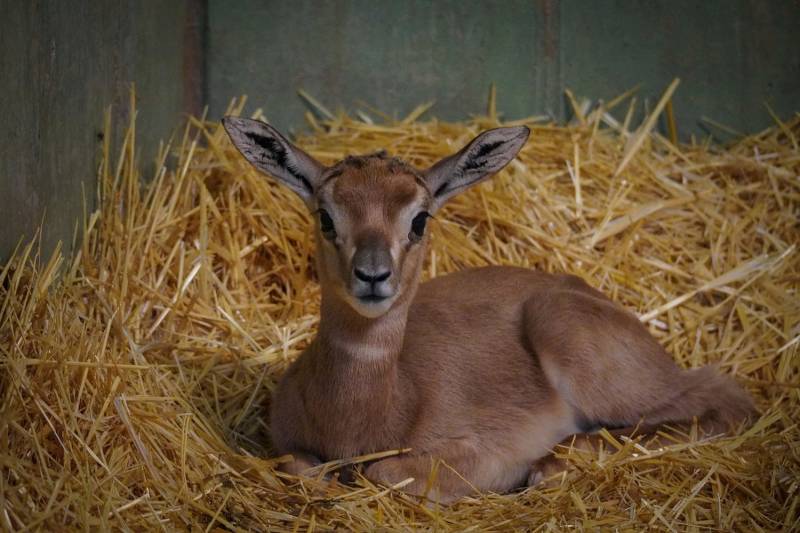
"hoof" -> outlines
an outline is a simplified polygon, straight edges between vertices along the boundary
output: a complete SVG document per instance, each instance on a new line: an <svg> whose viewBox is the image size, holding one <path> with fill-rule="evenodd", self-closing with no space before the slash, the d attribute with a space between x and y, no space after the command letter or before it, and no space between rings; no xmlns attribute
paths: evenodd
<svg viewBox="0 0 800 533"><path fill-rule="evenodd" d="M527 486L531 487L546 488L553 488L559 486L560 482L558 475L567 471L567 465L564 461L553 456L549 455L536 461L531 467L528 477Z"/></svg>
<svg viewBox="0 0 800 533"><path fill-rule="evenodd" d="M278 471L295 476L301 476L306 475L305 472L322 463L319 459L310 455L301 453L292 453L293 460L278 465Z"/></svg>

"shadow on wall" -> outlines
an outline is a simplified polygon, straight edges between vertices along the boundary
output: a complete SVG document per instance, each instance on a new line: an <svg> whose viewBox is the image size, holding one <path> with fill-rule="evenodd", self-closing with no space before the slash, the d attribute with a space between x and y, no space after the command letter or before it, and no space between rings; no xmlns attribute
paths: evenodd
<svg viewBox="0 0 800 533"><path fill-rule="evenodd" d="M168 138L179 121L181 111L195 104L185 95L184 78L185 50L194 46L184 25L189 22L194 3L190 0L175 2L60 2L55 0L38 2L0 2L0 91L0 196L0 261L8 257L20 239L30 240L43 220L42 249L49 250L60 240L70 244L76 223L82 217L84 196L90 208L95 197L97 160L102 142L104 111L111 104L113 123L127 124L131 83L136 82L139 117L139 154L148 162L155 155L160 139Z"/></svg>

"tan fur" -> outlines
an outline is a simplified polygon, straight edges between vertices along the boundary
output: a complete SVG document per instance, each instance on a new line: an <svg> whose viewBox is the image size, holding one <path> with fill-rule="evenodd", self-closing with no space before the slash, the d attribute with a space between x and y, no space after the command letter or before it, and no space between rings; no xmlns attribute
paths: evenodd
<svg viewBox="0 0 800 533"><path fill-rule="evenodd" d="M418 285L428 237L414 243L409 237L410 220L419 210L434 210L451 195L502 168L520 147L520 132L495 130L478 138L456 155L423 172L381 155L349 159L308 178L314 191L305 197L312 211L324 207L335 220L337 239L325 239L317 228L319 278L322 286L321 321L316 339L288 370L272 399L271 426L276 451L297 458L285 468L295 474L316 463L397 448L412 448L410 453L377 461L365 468L366 477L387 485L414 478L403 490L422 495L432 467L438 464L438 480L428 497L447 503L475 490L503 492L542 478L555 463L546 457L564 439L599 426L620 427L688 422L695 418L709 431L719 431L748 418L754 411L750 397L730 379L709 368L682 370L633 315L574 276L547 274L520 268L492 267L462 271ZM357 249L368 246L391 251L391 277L384 283L395 292L387 309L374 312L353 295L352 260ZM299 157L309 157L280 137ZM242 144L235 129L231 134L240 149Z"/></svg>

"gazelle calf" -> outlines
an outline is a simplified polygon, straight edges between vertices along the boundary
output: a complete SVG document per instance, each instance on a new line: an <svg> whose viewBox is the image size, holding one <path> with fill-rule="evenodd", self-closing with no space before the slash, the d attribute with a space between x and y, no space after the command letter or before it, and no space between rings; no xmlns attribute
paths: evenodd
<svg viewBox="0 0 800 533"><path fill-rule="evenodd" d="M384 153L348 158L328 168L291 143L269 125L253 120L229 117L222 121L234 144L252 165L276 178L300 195L316 217L317 263L322 292L321 315L317 337L285 374L272 401L271 432L278 452L294 455L286 470L297 474L316 463L397 448L412 448L412 452L374 462L365 469L366 477L389 486L411 477L415 480L403 490L422 495L433 463L440 459L451 468L439 468L438 485L428 496L447 503L474 490L503 492L540 478L539 463L564 438L602 426L619 428L686 422L696 417L707 431L719 431L746 419L755 411L750 398L733 380L709 368L682 370L634 316L576 277L508 267L476 268L440 277L418 286L427 243L426 220L452 196L496 173L512 160L530 135L527 127L506 127L483 132L457 153L422 171Z"/></svg>

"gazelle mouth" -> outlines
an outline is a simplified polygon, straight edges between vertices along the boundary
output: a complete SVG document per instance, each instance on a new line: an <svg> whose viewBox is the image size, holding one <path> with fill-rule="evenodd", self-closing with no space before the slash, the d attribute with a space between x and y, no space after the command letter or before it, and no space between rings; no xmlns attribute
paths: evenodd
<svg viewBox="0 0 800 533"><path fill-rule="evenodd" d="M395 294L385 295L381 295L380 291L366 291L362 295L355 292L348 293L345 298L353 309L359 314L367 318L376 318L387 312L392 306L395 299Z"/></svg>
<svg viewBox="0 0 800 533"><path fill-rule="evenodd" d="M388 298L375 294L369 294L364 296L359 296L358 299L363 302L369 304L380 303Z"/></svg>

